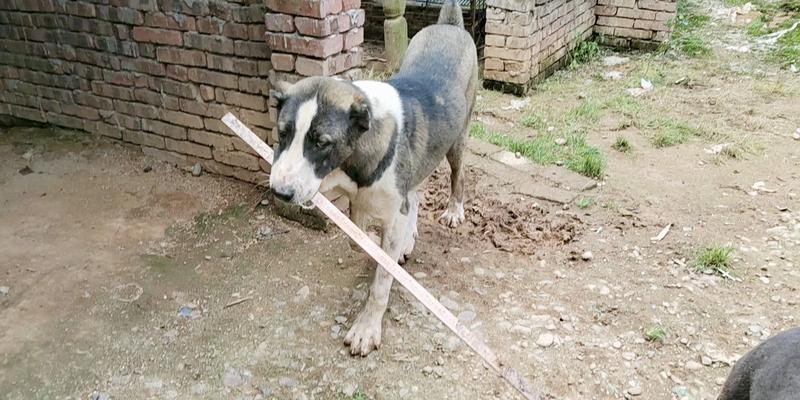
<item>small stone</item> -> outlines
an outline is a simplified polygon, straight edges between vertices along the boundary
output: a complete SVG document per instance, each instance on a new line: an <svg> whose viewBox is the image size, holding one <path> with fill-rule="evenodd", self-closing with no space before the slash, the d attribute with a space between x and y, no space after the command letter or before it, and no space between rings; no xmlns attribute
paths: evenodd
<svg viewBox="0 0 800 400"><path fill-rule="evenodd" d="M800 128L798 128L793 134L792 136L794 140L800 140Z"/></svg>
<svg viewBox="0 0 800 400"><path fill-rule="evenodd" d="M462 312L458 315L458 319L462 322L468 322L472 321L476 318L476 314L475 312L470 310L467 310Z"/></svg>
<svg viewBox="0 0 800 400"><path fill-rule="evenodd" d="M486 270L484 268L480 267L475 267L474 270L474 274L479 276L483 276L486 274Z"/></svg>
<svg viewBox="0 0 800 400"><path fill-rule="evenodd" d="M192 168L192 175L196 177L200 176L202 172L202 166L198 163L196 163Z"/></svg>
<svg viewBox="0 0 800 400"><path fill-rule="evenodd" d="M581 254L581 256L582 260L587 261L591 261L593 258L593 253L590 251L586 251Z"/></svg>
<svg viewBox="0 0 800 400"><path fill-rule="evenodd" d="M0 294L3 295L8 295L10 288L7 286L0 286Z"/></svg>
<svg viewBox="0 0 800 400"><path fill-rule="evenodd" d="M720 377L715 380L715 384L718 386L723 386L725 384L726 378Z"/></svg>
<svg viewBox="0 0 800 400"><path fill-rule="evenodd" d="M146 391L148 391L151 395L155 395L161 391L163 386L163 382L160 380L151 380L153 381L148 381L144 384Z"/></svg>
<svg viewBox="0 0 800 400"><path fill-rule="evenodd" d="M624 78L624 73L617 71L609 71L604 74L604 79L607 80L620 80Z"/></svg>
<svg viewBox="0 0 800 400"><path fill-rule="evenodd" d="M701 363L705 366L710 366L713 364L713 360L710 357L706 356L702 356L701 359Z"/></svg>
<svg viewBox="0 0 800 400"><path fill-rule="evenodd" d="M631 361L635 360L636 356L636 354L632 352L623 352L622 354L622 358L627 361Z"/></svg>
<svg viewBox="0 0 800 400"><path fill-rule="evenodd" d="M615 341L612 343L612 347L616 349L620 349L622 347L622 343L619 341Z"/></svg>
<svg viewBox="0 0 800 400"><path fill-rule="evenodd" d="M294 300L297 303L305 301L308 297L310 293L310 288L307 286L303 286L302 288L297 291Z"/></svg>
<svg viewBox="0 0 800 400"><path fill-rule="evenodd" d="M603 59L603 64L606 66L613 66L625 64L629 62L629 58L625 57L613 56L608 56Z"/></svg>
<svg viewBox="0 0 800 400"><path fill-rule="evenodd" d="M344 260L342 258L338 258L337 261L338 264L341 265L343 264Z"/></svg>
<svg viewBox="0 0 800 400"><path fill-rule="evenodd" d="M95 392L97 391L93 392L91 396L91 400L111 400L111 398L109 394L102 392Z"/></svg>
<svg viewBox="0 0 800 400"><path fill-rule="evenodd" d="M627 389L627 393L632 396L640 396L642 393L642 389L640 385L636 384Z"/></svg>
<svg viewBox="0 0 800 400"><path fill-rule="evenodd" d="M264 225L260 227L259 228L257 234L258 234L258 238L261 240L267 240L273 237L273 230L268 226Z"/></svg>
<svg viewBox="0 0 800 400"><path fill-rule="evenodd" d="M193 385L191 389L193 394L198 395L202 395L206 393L208 389L208 386L204 383L198 383Z"/></svg>
<svg viewBox="0 0 800 400"><path fill-rule="evenodd" d="M292 388L297 386L298 385L298 381L292 378L288 377L283 377L278 379L280 380L278 381L279 385L289 388Z"/></svg>
<svg viewBox="0 0 800 400"><path fill-rule="evenodd" d="M678 398L680 399L688 397L689 393L688 388L687 388L683 386L677 386L672 389L673 394Z"/></svg>
<svg viewBox="0 0 800 400"><path fill-rule="evenodd" d="M554 343L555 339L554 335L550 333L544 333L540 335L539 336L536 342L537 345L544 348L550 347Z"/></svg>
<svg viewBox="0 0 800 400"><path fill-rule="evenodd" d="M686 361L685 368L690 371L694 371L698 370L702 368L702 366L701 364L697 362L692 360L687 362Z"/></svg>
<svg viewBox="0 0 800 400"><path fill-rule="evenodd" d="M555 139L555 143L560 146L562 146L566 145L567 141L565 138L560 137Z"/></svg>
<svg viewBox="0 0 800 400"><path fill-rule="evenodd" d="M152 171L152 167L151 166L148 166L144 167L143 171L144 173L148 173Z"/></svg>
<svg viewBox="0 0 800 400"><path fill-rule="evenodd" d="M426 375L430 375L433 371L433 367L429 366L427 366L423 368L422 372Z"/></svg>
<svg viewBox="0 0 800 400"><path fill-rule="evenodd" d="M587 96L585 92L580 92L577 97L579 99L585 99Z"/></svg>
<svg viewBox="0 0 800 400"><path fill-rule="evenodd" d="M232 387L230 388L241 386L244 382L244 381L241 375L238 371L229 368L226 372L223 378L223 385L227 387Z"/></svg>
<svg viewBox="0 0 800 400"><path fill-rule="evenodd" d="M447 308L452 311L458 311L460 307L458 303L451 299L443 295L440 299L440 303Z"/></svg>
<svg viewBox="0 0 800 400"><path fill-rule="evenodd" d="M267 199L262 199L260 203L261 206L268 206L269 204L269 200Z"/></svg>
<svg viewBox="0 0 800 400"><path fill-rule="evenodd" d="M352 398L358 388L357 384L353 382L348 382L343 385L341 391L344 396L348 398Z"/></svg>
<svg viewBox="0 0 800 400"><path fill-rule="evenodd" d="M336 316L334 319L336 323L340 324L344 324L347 322L348 318L344 316Z"/></svg>
<svg viewBox="0 0 800 400"><path fill-rule="evenodd" d="M758 279L764 284L768 284L770 283L770 279L768 277L762 276Z"/></svg>
<svg viewBox="0 0 800 400"><path fill-rule="evenodd" d="M427 277L427 275L425 272L421 272L421 271L413 274L413 276L417 279L423 279Z"/></svg>
<svg viewBox="0 0 800 400"><path fill-rule="evenodd" d="M212 258L211 256L207 255L203 258L205 258L205 260L211 260Z"/></svg>

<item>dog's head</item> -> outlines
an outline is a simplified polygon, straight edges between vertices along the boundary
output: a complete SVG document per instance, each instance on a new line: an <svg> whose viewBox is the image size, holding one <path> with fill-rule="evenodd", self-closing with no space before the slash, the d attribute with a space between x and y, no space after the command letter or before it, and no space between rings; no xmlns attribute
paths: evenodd
<svg viewBox="0 0 800 400"><path fill-rule="evenodd" d="M351 83L330 78L311 77L294 84L279 83L270 95L278 101L278 127L279 139L270 176L270 188L274 195L283 200L297 204L309 202L317 192L324 178L352 155L357 140L370 128L370 106L364 95Z"/></svg>

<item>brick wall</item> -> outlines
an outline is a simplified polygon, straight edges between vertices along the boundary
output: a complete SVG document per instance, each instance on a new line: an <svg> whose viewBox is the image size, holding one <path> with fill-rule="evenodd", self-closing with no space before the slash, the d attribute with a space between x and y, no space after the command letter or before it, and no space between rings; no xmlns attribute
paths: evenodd
<svg viewBox="0 0 800 400"><path fill-rule="evenodd" d="M611 45L620 47L653 48L668 39L669 35L668 20L675 16L677 4L675 0L598 0L598 5L595 10L597 17L595 31L600 37L602 42Z"/></svg>
<svg viewBox="0 0 800 400"><path fill-rule="evenodd" d="M268 119L266 95L269 91L270 51L265 42L264 6L261 0L194 1L174 0L2 0L0 4L0 114L86 131L139 145L145 153L182 165L202 164L205 170L254 182L264 180L269 169L242 141L234 139L218 119L228 111L234 112L264 139L274 124Z"/></svg>
<svg viewBox="0 0 800 400"><path fill-rule="evenodd" d="M266 20L266 41L272 50L271 59L274 70L270 74L269 79L273 85L278 81L295 82L307 76L342 76L346 78L359 78L363 54L361 45L364 40L365 11L361 7L361 0L265 0L267 9ZM274 124L277 119L276 103L271 100L269 104L270 121ZM270 141L277 141L277 129L273 129Z"/></svg>
<svg viewBox="0 0 800 400"><path fill-rule="evenodd" d="M597 0L487 0L486 39L484 73L484 78L489 86L498 85L518 91L524 91L531 83L548 75L561 66L571 49L591 35L595 21L594 9Z"/></svg>

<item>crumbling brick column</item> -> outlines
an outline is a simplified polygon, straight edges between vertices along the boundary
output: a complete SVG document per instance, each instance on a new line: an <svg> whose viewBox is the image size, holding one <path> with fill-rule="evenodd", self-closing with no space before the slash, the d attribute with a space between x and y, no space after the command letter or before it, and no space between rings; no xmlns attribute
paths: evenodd
<svg viewBox="0 0 800 400"><path fill-rule="evenodd" d="M534 58L539 52L540 38L538 32L538 22L536 18L534 1L511 0L487 0L487 12L486 33L484 54L486 58L485 62L484 79L487 86L515 92L525 91L532 77L538 75L538 63L534 62Z"/></svg>
<svg viewBox="0 0 800 400"><path fill-rule="evenodd" d="M656 48L659 44L668 40L670 29L667 22L676 15L677 5L676 0L599 0L596 9L597 21L595 30L604 44L626 48L630 47L648 49Z"/></svg>
<svg viewBox="0 0 800 400"><path fill-rule="evenodd" d="M365 11L361 8L361 0L266 0L267 12L265 19L267 31L266 36L267 44L271 51L271 60L273 68L270 74L270 82L274 86L277 81L295 82L307 76L342 76L346 78L359 77L363 54L361 46L364 40ZM269 106L270 119L274 123L278 120L274 99L270 99ZM277 143L277 130L273 129L269 144Z"/></svg>

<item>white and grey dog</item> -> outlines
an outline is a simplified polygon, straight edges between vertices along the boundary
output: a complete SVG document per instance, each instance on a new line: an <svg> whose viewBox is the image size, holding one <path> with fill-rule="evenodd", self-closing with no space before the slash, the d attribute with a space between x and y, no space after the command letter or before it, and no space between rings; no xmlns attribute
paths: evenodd
<svg viewBox="0 0 800 400"><path fill-rule="evenodd" d="M448 0L441 10L438 23L423 29L412 39L398 73L386 82L370 81L349 82L326 77L310 77L291 85L282 82L272 94L278 101L279 114L278 121L279 140L270 177L270 189L278 198L297 204L307 203L317 192L338 188L350 198L350 218L362 229L366 229L370 216L382 225L381 247L391 256L399 261L412 251L417 233L418 198L416 190L446 156L451 169L451 196L448 207L442 218L448 226L454 227L464 220L462 158L466 143L468 126L476 95L478 80L478 67L476 49L471 37L464 29L460 6L453 0ZM352 354L366 355L381 344L382 318L386 310L393 278L381 268L377 268L366 305L344 339Z"/></svg>

